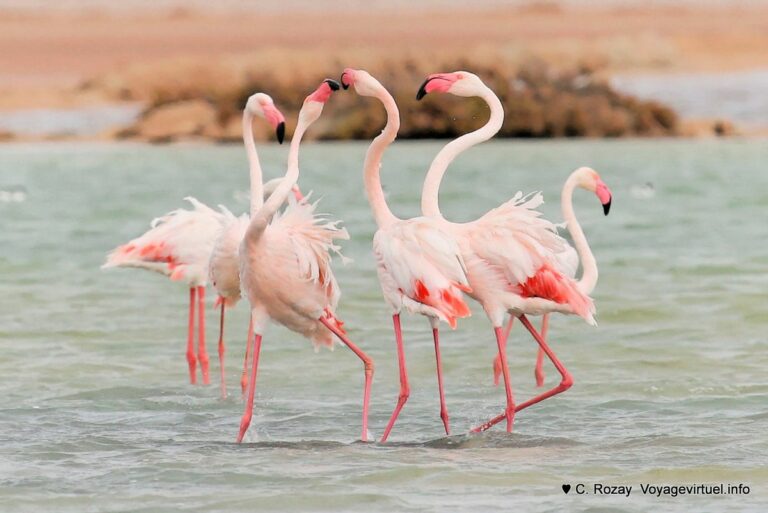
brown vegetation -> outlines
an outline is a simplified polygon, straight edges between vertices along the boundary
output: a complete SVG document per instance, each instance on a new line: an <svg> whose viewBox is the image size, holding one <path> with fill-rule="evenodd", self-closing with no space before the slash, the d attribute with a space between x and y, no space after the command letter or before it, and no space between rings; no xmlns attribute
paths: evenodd
<svg viewBox="0 0 768 513"><path fill-rule="evenodd" d="M603 137L676 135L678 123L677 116L671 109L655 102L642 101L615 91L603 80L598 78L593 67L582 65L567 69L555 70L541 60L529 60L512 72L503 64L474 65L462 60L437 64L409 59L403 62L383 62L373 72L392 93L401 109L401 138L432 138L453 137L477 128L487 119L488 108L479 98L458 98L447 95L432 95L419 102L414 98L419 85L430 72L464 69L477 73L497 93L505 107L505 120L500 137ZM136 125L120 132L119 136L159 142L196 137L227 141L240 140L239 118L248 96L259 91L268 92L290 120L294 119L305 97L325 76L338 74L341 65L327 67L337 73L321 73L318 69L298 75L282 75L268 71L244 70L240 73L216 73L195 68L189 72L197 76L217 76L215 80L188 80L177 72L175 81L159 81L157 89L143 90L140 94L149 96L148 107ZM370 139L379 133L384 122L384 113L378 102L351 94L338 93L333 100L332 114L323 118L315 133L326 139ZM130 88L120 88L120 96L131 98ZM100 87L97 81L87 87Z"/></svg>

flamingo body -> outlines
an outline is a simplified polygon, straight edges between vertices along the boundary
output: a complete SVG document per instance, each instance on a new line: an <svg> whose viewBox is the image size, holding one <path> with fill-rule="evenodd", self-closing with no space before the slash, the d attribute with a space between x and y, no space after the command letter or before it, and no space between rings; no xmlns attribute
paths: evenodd
<svg viewBox="0 0 768 513"><path fill-rule="evenodd" d="M334 313L339 301L340 291L330 265L332 252L342 256L335 241L339 239L348 239L348 232L335 223L314 215L315 204L301 203L275 215L257 240L245 238L240 249L243 256L240 269L244 291L253 309L262 311L269 318L310 339L316 347L333 347L333 333L317 320L321 317L336 318Z"/></svg>
<svg viewBox="0 0 768 513"><path fill-rule="evenodd" d="M456 242L449 235L439 228L433 220L422 217L396 221L378 230L374 236L373 248L377 263L377 269L384 296L394 312L400 312L404 307L407 311L443 320L455 329L458 318L470 315L469 309L462 297L462 293L469 290L465 265Z"/></svg>

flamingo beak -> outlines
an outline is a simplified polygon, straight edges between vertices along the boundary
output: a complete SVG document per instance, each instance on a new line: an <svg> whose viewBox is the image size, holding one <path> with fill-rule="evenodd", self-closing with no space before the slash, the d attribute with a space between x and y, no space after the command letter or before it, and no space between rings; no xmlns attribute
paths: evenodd
<svg viewBox="0 0 768 513"><path fill-rule="evenodd" d="M607 216L609 213L612 201L612 198L608 198L610 199L606 202L608 203L604 203L603 206L604 215Z"/></svg>
<svg viewBox="0 0 768 513"><path fill-rule="evenodd" d="M419 89L416 96L417 101L421 100L428 92L426 88L429 82L435 78L432 77L428 77L422 84Z"/></svg>
<svg viewBox="0 0 768 513"><path fill-rule="evenodd" d="M273 105L263 105L264 116L271 125L275 128L277 140L282 144L285 134L285 119L282 113Z"/></svg>
<svg viewBox="0 0 768 513"><path fill-rule="evenodd" d="M325 79L324 82L329 85L332 91L336 91L340 90L341 87L340 87L339 83L334 80L330 79Z"/></svg>
<svg viewBox="0 0 768 513"><path fill-rule="evenodd" d="M350 84L345 81L345 77L348 73L346 69L341 75L340 78L340 83L341 85L344 90L348 90L350 86Z"/></svg>
<svg viewBox="0 0 768 513"><path fill-rule="evenodd" d="M331 79L325 79L315 91L304 100L306 101L312 101L325 104L330 97L332 93L340 89L339 83Z"/></svg>
<svg viewBox="0 0 768 513"><path fill-rule="evenodd" d="M596 185L595 193L603 206L604 215L608 215L611 206L612 200L612 195L610 190L604 182L598 178Z"/></svg>
<svg viewBox="0 0 768 513"><path fill-rule="evenodd" d="M416 99L420 100L427 94L434 91L441 92L447 92L458 79L457 73L438 73L431 75L423 82L416 95Z"/></svg>

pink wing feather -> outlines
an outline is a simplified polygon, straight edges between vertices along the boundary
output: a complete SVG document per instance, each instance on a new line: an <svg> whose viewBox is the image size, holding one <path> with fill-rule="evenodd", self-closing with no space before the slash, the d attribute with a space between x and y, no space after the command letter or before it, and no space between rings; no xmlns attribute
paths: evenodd
<svg viewBox="0 0 768 513"><path fill-rule="evenodd" d="M470 290L463 259L455 240L429 218L415 218L398 222L377 231L374 237L374 252L377 258L380 276L385 295L396 310L401 304L413 312L410 301L398 301L398 295L430 308L416 313L434 314L449 323L452 328L456 327L457 319L472 315L461 294Z"/></svg>
<svg viewBox="0 0 768 513"><path fill-rule="evenodd" d="M206 284L208 272L208 263L215 239L221 230L221 220L225 214L217 212L193 198L184 198L194 206L192 210L178 209L152 221L150 230L126 244L118 247L109 254L102 268L117 267L141 267L166 274L173 280L183 280L195 285Z"/></svg>

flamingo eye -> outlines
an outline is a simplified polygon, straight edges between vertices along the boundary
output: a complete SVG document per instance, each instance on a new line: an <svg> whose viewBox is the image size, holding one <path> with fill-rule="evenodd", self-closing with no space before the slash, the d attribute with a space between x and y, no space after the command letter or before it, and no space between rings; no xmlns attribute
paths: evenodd
<svg viewBox="0 0 768 513"><path fill-rule="evenodd" d="M457 79L459 79L459 80L464 78L463 74L457 74Z"/></svg>

